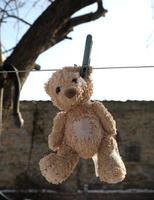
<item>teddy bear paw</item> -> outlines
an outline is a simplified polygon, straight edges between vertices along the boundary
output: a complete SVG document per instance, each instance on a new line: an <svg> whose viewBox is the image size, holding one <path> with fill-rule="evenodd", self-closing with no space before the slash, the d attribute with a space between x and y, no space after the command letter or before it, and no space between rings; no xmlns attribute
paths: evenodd
<svg viewBox="0 0 154 200"><path fill-rule="evenodd" d="M58 164L60 164L59 162L59 158L57 161L56 155L52 154L50 155L49 155L41 159L39 163L40 169L42 174L46 179L49 182L54 184L58 184L62 182L62 181L66 179L65 174L62 168L63 168L63 166Z"/></svg>
<svg viewBox="0 0 154 200"><path fill-rule="evenodd" d="M119 167L115 168L112 172L105 174L105 172L101 178L100 176L101 181L103 181L111 184L115 184L119 182L123 181L124 177L125 179L126 174L126 170L121 168L117 168Z"/></svg>

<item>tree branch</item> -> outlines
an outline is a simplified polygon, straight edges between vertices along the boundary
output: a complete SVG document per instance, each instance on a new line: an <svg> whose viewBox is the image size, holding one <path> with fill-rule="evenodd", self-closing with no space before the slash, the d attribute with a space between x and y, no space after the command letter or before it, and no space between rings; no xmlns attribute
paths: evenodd
<svg viewBox="0 0 154 200"><path fill-rule="evenodd" d="M31 24L25 20L21 18L18 16L11 14L8 13L7 10L5 10L1 9L0 11L4 13L6 16L4 17L3 15L3 19L5 19L9 17L10 18L14 18L26 24L27 25L31 26Z"/></svg>
<svg viewBox="0 0 154 200"><path fill-rule="evenodd" d="M92 12L87 14L72 18L64 24L64 26L60 27L62 28L58 30L55 36L55 38L59 38L59 42L63 40L64 38L65 40L65 38L69 32L73 31L73 27L78 26L76 25L81 25L81 24L89 22L97 19L102 16L104 17L106 12L108 11L105 8L104 10L103 4L101 0L96 0L98 8L97 9L95 13Z"/></svg>
<svg viewBox="0 0 154 200"><path fill-rule="evenodd" d="M2 54L4 54L14 50L15 47L12 47L12 48L4 50L3 52L2 50Z"/></svg>
<svg viewBox="0 0 154 200"><path fill-rule="evenodd" d="M17 16L9 14L7 14L7 17L12 18L14 18L24 23L29 26L31 26L31 24L23 19ZM5 19L5 18L4 17L4 19Z"/></svg>
<svg viewBox="0 0 154 200"><path fill-rule="evenodd" d="M107 10L103 8L103 5L101 0L97 0L97 3L98 7L96 12L94 13L92 12L87 14L72 18L69 23L70 23L70 27L73 27L79 25L83 23L86 23L97 19L102 16L104 17L107 11Z"/></svg>

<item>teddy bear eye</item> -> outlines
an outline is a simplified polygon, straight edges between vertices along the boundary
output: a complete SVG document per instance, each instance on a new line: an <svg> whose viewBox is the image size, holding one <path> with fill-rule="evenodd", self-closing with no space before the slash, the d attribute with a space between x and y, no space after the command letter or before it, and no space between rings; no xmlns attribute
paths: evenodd
<svg viewBox="0 0 154 200"><path fill-rule="evenodd" d="M60 87L58 87L56 88L56 92L58 95L61 90Z"/></svg>
<svg viewBox="0 0 154 200"><path fill-rule="evenodd" d="M73 78L72 81L72 82L77 83L78 82L77 78Z"/></svg>

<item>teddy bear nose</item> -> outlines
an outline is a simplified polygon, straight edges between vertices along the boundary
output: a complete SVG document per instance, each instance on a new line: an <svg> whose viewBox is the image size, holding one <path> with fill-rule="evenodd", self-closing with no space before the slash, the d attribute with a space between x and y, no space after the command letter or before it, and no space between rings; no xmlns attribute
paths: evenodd
<svg viewBox="0 0 154 200"><path fill-rule="evenodd" d="M64 92L64 93L66 97L71 98L75 96L76 94L76 90L74 88L70 88L68 89Z"/></svg>

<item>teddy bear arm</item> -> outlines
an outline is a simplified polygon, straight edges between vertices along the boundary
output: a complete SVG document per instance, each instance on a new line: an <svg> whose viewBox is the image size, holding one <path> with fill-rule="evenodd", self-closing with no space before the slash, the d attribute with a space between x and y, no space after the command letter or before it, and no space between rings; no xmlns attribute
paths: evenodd
<svg viewBox="0 0 154 200"><path fill-rule="evenodd" d="M53 124L52 132L49 134L48 139L48 145L51 150L57 150L57 149L61 144L63 140L64 131L66 119L66 116L64 112L59 112L54 119Z"/></svg>
<svg viewBox="0 0 154 200"><path fill-rule="evenodd" d="M96 102L93 103L93 107L96 114L100 120L100 123L101 121L103 127L108 134L111 135L116 135L116 123L111 114L107 109L102 103L96 101Z"/></svg>

